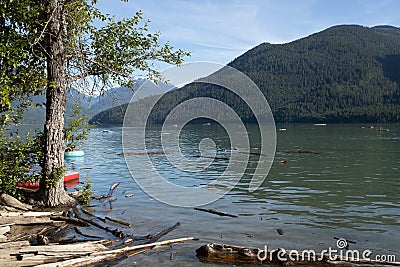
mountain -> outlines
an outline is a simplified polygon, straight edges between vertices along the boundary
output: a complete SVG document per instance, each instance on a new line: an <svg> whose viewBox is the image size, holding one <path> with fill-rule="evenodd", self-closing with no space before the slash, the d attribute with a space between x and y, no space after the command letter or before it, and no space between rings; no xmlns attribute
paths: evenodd
<svg viewBox="0 0 400 267"><path fill-rule="evenodd" d="M388 25L379 25L381 26L376 26L371 29L373 29L379 32L384 33L391 35L396 35L400 36L400 28L395 27Z"/></svg>
<svg viewBox="0 0 400 267"><path fill-rule="evenodd" d="M146 79L136 79L135 83L133 88L121 87L116 87L106 91L101 95L93 98L89 106L89 110L88 115L92 116L104 110L119 106L129 102L133 96L134 92L144 83L146 82Z"/></svg>
<svg viewBox="0 0 400 267"><path fill-rule="evenodd" d="M285 44L274 44L264 43L257 46L232 61L229 65L248 75L258 86L266 97L271 107L276 122L400 122L400 29L392 26L378 26L370 28L356 25L342 25L332 27L304 38ZM215 98L231 106L245 122L254 122L254 117L244 102L227 90L206 84L188 84L180 89L165 94L155 107L148 121L154 123L162 122L171 109L183 101L200 96L207 96ZM122 123L123 113L126 108L126 104L114 109L104 111L93 117L91 121L106 124L117 124ZM145 104L135 103L139 106Z"/></svg>
<svg viewBox="0 0 400 267"><path fill-rule="evenodd" d="M67 122L74 109L74 105L77 104L82 111L82 113L86 115L90 118L101 111L122 105L129 102L133 95L134 90L140 87L146 80L142 79L138 79L135 84L134 88L120 87L113 88L104 92L102 95L96 96L88 96L75 89L70 89L67 93L67 100L66 113L65 117ZM25 124L30 124L43 125L45 121L45 106L44 106L46 99L45 95L32 96L32 103L37 106L34 108L28 108L24 113L22 123Z"/></svg>

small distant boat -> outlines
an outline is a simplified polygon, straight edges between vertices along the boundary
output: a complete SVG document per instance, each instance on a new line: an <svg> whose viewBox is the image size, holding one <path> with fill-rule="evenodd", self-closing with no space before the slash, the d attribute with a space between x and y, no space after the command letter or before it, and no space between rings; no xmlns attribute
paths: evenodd
<svg viewBox="0 0 400 267"><path fill-rule="evenodd" d="M324 123L318 123L314 124L314 126L325 126L328 124Z"/></svg>
<svg viewBox="0 0 400 267"><path fill-rule="evenodd" d="M113 131L106 129L105 129L104 128L103 132L108 132L109 133Z"/></svg>
<svg viewBox="0 0 400 267"><path fill-rule="evenodd" d="M215 148L217 152L225 152L226 150L226 149L219 146L216 146Z"/></svg>
<svg viewBox="0 0 400 267"><path fill-rule="evenodd" d="M288 129L284 128L279 128L279 131L286 131Z"/></svg>
<svg viewBox="0 0 400 267"><path fill-rule="evenodd" d="M202 125L209 126L212 124L210 123L205 123Z"/></svg>
<svg viewBox="0 0 400 267"><path fill-rule="evenodd" d="M382 132L384 131L388 132L391 130L381 127L380 126L378 130Z"/></svg>
<svg viewBox="0 0 400 267"><path fill-rule="evenodd" d="M77 172L67 172L64 176L64 185L65 187L70 188L77 186L79 183L79 173ZM40 186L39 181L35 182L32 182L28 181L26 182L17 182L17 186L19 187L31 189L35 190L39 189Z"/></svg>
<svg viewBox="0 0 400 267"><path fill-rule="evenodd" d="M72 150L74 151L69 151L64 153L64 156L67 157L83 157L84 155L84 151L78 150Z"/></svg>

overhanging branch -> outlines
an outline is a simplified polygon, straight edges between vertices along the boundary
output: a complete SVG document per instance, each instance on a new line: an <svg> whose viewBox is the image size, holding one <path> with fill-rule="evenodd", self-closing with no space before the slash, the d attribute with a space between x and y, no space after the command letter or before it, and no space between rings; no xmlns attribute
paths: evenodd
<svg viewBox="0 0 400 267"><path fill-rule="evenodd" d="M113 69L102 63L101 63L89 58L87 58L85 59L92 63L105 69L111 73L121 76L125 78L130 78L131 76L130 74L118 71Z"/></svg>

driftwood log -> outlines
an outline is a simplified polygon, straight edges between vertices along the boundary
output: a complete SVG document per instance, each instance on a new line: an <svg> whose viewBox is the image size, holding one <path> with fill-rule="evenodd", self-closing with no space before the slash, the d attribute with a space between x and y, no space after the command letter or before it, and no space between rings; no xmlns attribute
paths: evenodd
<svg viewBox="0 0 400 267"><path fill-rule="evenodd" d="M74 231L78 234L84 237L93 238L98 239L99 237L100 236L95 236L83 233L78 227L74 227Z"/></svg>
<svg viewBox="0 0 400 267"><path fill-rule="evenodd" d="M151 152L128 152L120 153L117 155L122 156L136 156L153 155L159 155L168 154L168 152L164 151L153 151Z"/></svg>
<svg viewBox="0 0 400 267"><path fill-rule="evenodd" d="M18 209L27 211L32 209L32 206L21 202L13 197L4 193L0 195L0 204Z"/></svg>
<svg viewBox="0 0 400 267"><path fill-rule="evenodd" d="M54 224L55 222L49 217L3 217L0 216L0 224L8 224L12 223L15 225L29 225L48 224Z"/></svg>
<svg viewBox="0 0 400 267"><path fill-rule="evenodd" d="M19 216L26 217L45 217L55 215L60 215L63 213L61 212L41 212L35 211L37 212L31 211L27 212L0 212L0 216L3 217L21 217Z"/></svg>
<svg viewBox="0 0 400 267"><path fill-rule="evenodd" d="M63 216L51 216L50 219L54 221L64 221L69 223L72 224L80 226L88 226L89 224L89 223L79 218L75 218Z"/></svg>
<svg viewBox="0 0 400 267"><path fill-rule="evenodd" d="M111 250L103 249L99 251L90 253L83 257L61 261L53 263L38 265L42 267L74 266L74 267L79 266L85 266L101 262L115 258L122 254L127 253L131 253L129 256L133 256L139 252L144 252L148 250L152 249L156 247L164 246L188 241L193 240L193 237L189 237L185 238L182 238L163 241L149 244L126 247L119 249ZM137 252L133 254L132 252Z"/></svg>
<svg viewBox="0 0 400 267"><path fill-rule="evenodd" d="M288 151L285 153L296 154L321 154L321 152L314 151L302 150L298 150L294 151Z"/></svg>
<svg viewBox="0 0 400 267"><path fill-rule="evenodd" d="M73 218L88 224L92 225L94 226L105 231L113 234L113 235L122 239L125 235L122 231L117 228L113 229L111 229L108 227L102 225L96 222L92 219L87 219L80 217L82 218Z"/></svg>
<svg viewBox="0 0 400 267"><path fill-rule="evenodd" d="M112 217L101 218L82 208L83 216L76 207L68 210L55 212L31 211L23 211L5 206L0 208L0 242L8 242L0 244L0 266L30 266L49 263L49 266L86 266L101 262L114 263L131 256L147 251L156 247L171 244L193 240L193 237L154 242L162 237L177 228L180 224L179 222L157 233L134 237L127 242L114 246L112 250L104 246L102 242L92 241L102 237L83 233L77 226L94 226L122 239L125 235L121 230L109 228L106 224L100 224L97 220L104 222L109 221L131 228L131 223ZM78 239L75 235L68 239L64 239L73 228L77 234L91 239ZM114 183L105 197L108 201L119 183ZM2 201L12 202L14 206L19 206L18 202L14 202L13 198L2 195ZM137 246L126 246L136 241L144 241L147 243ZM85 214L94 218L86 218ZM29 225L29 227L23 227L19 225Z"/></svg>
<svg viewBox="0 0 400 267"><path fill-rule="evenodd" d="M10 242L4 244L0 244L0 266L31 266L35 265L51 267L52 266L86 266L116 258L124 254L128 257L154 248L193 240L193 237L188 237L186 238L182 238L169 240L147 244L127 247L112 250L104 246L104 242L110 242L106 240L85 242L67 245L51 244L44 246L31 246L28 241Z"/></svg>
<svg viewBox="0 0 400 267"><path fill-rule="evenodd" d="M81 208L82 212L95 218L103 222L106 222L106 219L93 214L88 211L82 207ZM76 215L77 213L77 216L81 217L77 211L75 209L74 211Z"/></svg>
<svg viewBox="0 0 400 267"><path fill-rule="evenodd" d="M1 211L0 214L0 225L26 225L49 224L53 224L55 220L52 220L51 217L61 213L59 212L31 212L33 211L27 212L7 212Z"/></svg>
<svg viewBox="0 0 400 267"><path fill-rule="evenodd" d="M106 216L105 219L119 224L130 228L132 226L131 223L118 219Z"/></svg>
<svg viewBox="0 0 400 267"><path fill-rule="evenodd" d="M149 239L148 243L152 243L158 240L163 236L174 230L179 226L180 226L180 222L178 222L176 223L170 227L165 229L154 235L153 236L151 235L148 236L150 240Z"/></svg>
<svg viewBox="0 0 400 267"><path fill-rule="evenodd" d="M213 209L207 209L195 207L194 209L200 211L202 211L214 214L221 216L226 216L236 218L239 216L232 214L226 212L220 211Z"/></svg>
<svg viewBox="0 0 400 267"><path fill-rule="evenodd" d="M261 249L257 248L246 247L222 244L207 244L196 250L196 255L202 262L210 262L226 264L243 265L255 265L266 264L269 266L308 266L345 267L368 266L400 266L400 262L387 262L367 260L359 260L349 257L346 258L341 255L333 255L330 257L327 255L315 254L315 256L308 251L299 251L289 250L287 251L281 248L276 250L269 250L265 251Z"/></svg>
<svg viewBox="0 0 400 267"><path fill-rule="evenodd" d="M115 183L110 186L110 187L109 191L107 195L107 198L111 198L113 193L115 189L116 188L117 188L120 183L118 182Z"/></svg>

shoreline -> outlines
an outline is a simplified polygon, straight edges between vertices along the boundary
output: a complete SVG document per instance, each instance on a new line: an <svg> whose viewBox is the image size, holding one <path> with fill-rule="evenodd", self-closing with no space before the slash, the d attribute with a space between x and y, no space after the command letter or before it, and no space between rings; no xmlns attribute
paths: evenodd
<svg viewBox="0 0 400 267"><path fill-rule="evenodd" d="M134 235L130 223L110 216L103 218L91 213L82 206L76 206L69 208L42 209L37 207L32 207L13 199L10 206L0 205L0 232L3 237L0 241L0 262L4 266L34 266L38 265L51 266L45 264L54 262L58 266L84 266L99 263L105 264L111 262L115 263L138 254L148 251L154 248L193 240L193 237L184 237L167 240L159 241L163 236L176 229L180 224L179 222L159 232L140 235ZM13 198L7 195L8 200Z"/></svg>
<svg viewBox="0 0 400 267"><path fill-rule="evenodd" d="M183 237L158 241L163 237L180 226L179 222L154 234L133 235L130 223L118 218L107 216L103 218L89 211L87 207L80 206L64 209L49 209L41 210L35 207L23 210L8 206L0 206L0 232L7 236L7 240L0 241L0 262L5 266L85 266L96 264L107 266L116 264L136 255L164 246L169 246L165 252L179 250L179 246L172 248L173 244L199 240L194 237ZM294 250L285 250L281 248L273 250L216 243L211 243L199 245L196 251L196 256L200 263L247 265L267 264L271 266L280 266L284 265L301 266L335 266L339 267L352 266L400 266L400 262L391 262L359 261L352 258L345 258L341 256L334 260L325 255L318 254L314 259L309 254L307 259L295 260L291 259ZM222 217L235 217L225 212L214 210L199 209L203 212ZM104 197L93 197L94 200L101 201ZM307 251L295 251L300 255ZM260 255L269 255L269 257L260 257ZM147 257L154 257L151 253Z"/></svg>

